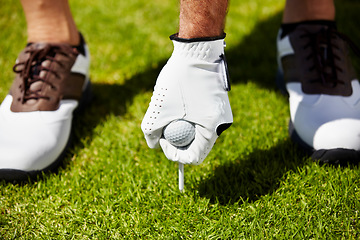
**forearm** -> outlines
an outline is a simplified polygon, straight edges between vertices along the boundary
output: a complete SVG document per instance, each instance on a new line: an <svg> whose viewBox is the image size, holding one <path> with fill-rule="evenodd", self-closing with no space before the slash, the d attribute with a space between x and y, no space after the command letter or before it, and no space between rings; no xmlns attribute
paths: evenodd
<svg viewBox="0 0 360 240"><path fill-rule="evenodd" d="M214 37L222 35L224 31L226 13L227 13L228 0L180 0L180 14L179 33L179 37L184 38Z"/></svg>

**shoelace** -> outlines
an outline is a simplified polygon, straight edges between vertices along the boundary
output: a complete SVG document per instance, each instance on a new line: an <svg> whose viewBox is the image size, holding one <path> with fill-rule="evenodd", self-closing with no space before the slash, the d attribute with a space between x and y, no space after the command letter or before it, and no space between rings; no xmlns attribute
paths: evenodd
<svg viewBox="0 0 360 240"><path fill-rule="evenodd" d="M41 88L36 90L31 90L31 85L38 82L49 84L51 88L55 91L57 90L55 86L45 77L40 77L40 73L43 71L54 74L56 78L60 78L59 74L55 71L48 67L42 65L42 63L47 60L51 62L55 62L61 66L64 66L61 62L55 59L55 54L61 54L67 56L71 54L76 55L78 54L77 50L66 45L62 45L48 44L44 48L38 49L29 49L24 52L30 55L28 59L24 62L20 62L15 64L13 68L14 72L19 74L23 81L23 83L20 87L23 94L22 98L18 97L18 101L22 100L22 104L31 99L49 99L49 97L42 94L41 92Z"/></svg>
<svg viewBox="0 0 360 240"><path fill-rule="evenodd" d="M343 69L336 64L334 60L341 60L340 56L336 55L332 49L340 49L335 38L340 38L346 42L354 52L356 55L360 57L360 49L356 46L354 42L350 40L347 36L339 32L333 28L323 28L320 32L316 33L306 33L299 37L303 38L306 37L311 40L304 46L304 50L305 49L311 46L313 50L311 55L307 56L307 61L314 57L315 63L309 70L312 71L315 69L320 73L320 79L314 79L310 80L310 83L321 82L324 87L332 88L337 86L337 84L345 84L344 80L338 78L337 71L343 72Z"/></svg>

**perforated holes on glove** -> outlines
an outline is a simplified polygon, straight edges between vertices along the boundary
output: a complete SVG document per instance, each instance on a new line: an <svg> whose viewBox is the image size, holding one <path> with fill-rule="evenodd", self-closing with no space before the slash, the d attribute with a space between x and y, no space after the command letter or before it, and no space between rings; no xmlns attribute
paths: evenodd
<svg viewBox="0 0 360 240"><path fill-rule="evenodd" d="M148 119L148 122L146 122L146 125L144 129L148 135L151 135L151 133L153 126L160 115L162 111L162 107L166 94L167 88L162 88L155 90L153 94L152 100L150 104L151 109L149 109L150 111L149 110L150 115Z"/></svg>

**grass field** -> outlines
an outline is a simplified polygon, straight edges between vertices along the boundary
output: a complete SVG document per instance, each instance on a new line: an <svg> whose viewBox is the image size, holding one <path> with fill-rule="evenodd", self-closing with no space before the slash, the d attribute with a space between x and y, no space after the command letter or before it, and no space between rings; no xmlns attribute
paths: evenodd
<svg viewBox="0 0 360 240"><path fill-rule="evenodd" d="M226 52L233 86L230 97L234 115L234 125L218 139L216 146L201 166L185 166L185 193L179 193L177 183L177 164L167 160L160 149L152 150L147 147L140 128L142 118L147 108L157 75L171 53L173 44L167 37L177 31L178 17L178 1L144 0L121 1L109 0L100 1L84 0L71 1L76 22L88 41L92 57L92 67L91 74L95 98L89 109L75 121L75 135L74 144L58 173L47 174L41 180L21 185L1 183L0 192L0 239L248 239L360 239L360 174L358 166L343 167L329 166L320 166L301 153L291 142L287 134L288 110L287 99L276 90L274 82L276 67L275 37L280 23L284 1L270 0L253 0L231 1L227 22ZM19 1L0 0L0 101L4 98L12 82L13 76L12 67L19 52L26 43L26 26ZM356 42L360 42L359 16L360 2L352 0L337 0L339 29L350 36ZM356 68L360 70L359 61Z"/></svg>

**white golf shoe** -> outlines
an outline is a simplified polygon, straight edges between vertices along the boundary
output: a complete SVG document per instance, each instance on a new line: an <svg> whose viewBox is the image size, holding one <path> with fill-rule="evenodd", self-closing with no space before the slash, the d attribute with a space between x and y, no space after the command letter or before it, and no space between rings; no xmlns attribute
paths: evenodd
<svg viewBox="0 0 360 240"><path fill-rule="evenodd" d="M89 53L82 37L82 43L78 48L66 44L36 43L29 44L20 54L14 67L16 76L9 93L5 98L0 107L0 179L11 181L26 180L30 177L34 177L40 172L54 169L59 165L69 144L74 112L87 103L91 94L89 76Z"/></svg>
<svg viewBox="0 0 360 240"><path fill-rule="evenodd" d="M354 44L345 36L332 27L322 24L303 23L298 25L295 29L283 37L280 30L277 42L279 70L279 76L283 79L284 89L289 94L290 118L289 132L292 139L305 149L310 151L313 159L325 163L341 163L358 162L360 157L360 86L348 52L349 45L358 53Z"/></svg>

